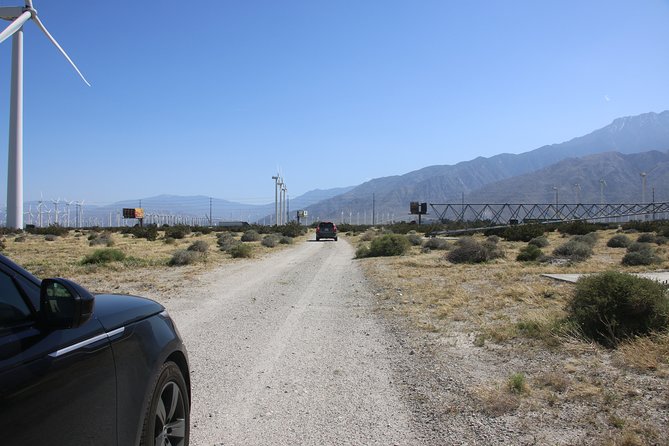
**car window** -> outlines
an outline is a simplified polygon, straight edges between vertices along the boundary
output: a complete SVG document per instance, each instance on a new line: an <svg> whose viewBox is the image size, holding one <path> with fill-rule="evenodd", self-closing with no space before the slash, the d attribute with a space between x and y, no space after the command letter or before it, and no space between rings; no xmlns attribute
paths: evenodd
<svg viewBox="0 0 669 446"><path fill-rule="evenodd" d="M0 329L10 327L25 322L31 318L32 314L29 307L26 303L11 277L4 272L0 272Z"/></svg>

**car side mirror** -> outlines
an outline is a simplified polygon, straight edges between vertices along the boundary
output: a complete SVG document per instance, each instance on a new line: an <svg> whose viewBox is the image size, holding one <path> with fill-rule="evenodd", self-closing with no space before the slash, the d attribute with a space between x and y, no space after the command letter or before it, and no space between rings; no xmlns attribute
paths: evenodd
<svg viewBox="0 0 669 446"><path fill-rule="evenodd" d="M95 298L91 293L81 286L69 280L60 278L42 279L40 291L40 314L42 322L48 327L53 328L77 328L91 318L93 311Z"/></svg>

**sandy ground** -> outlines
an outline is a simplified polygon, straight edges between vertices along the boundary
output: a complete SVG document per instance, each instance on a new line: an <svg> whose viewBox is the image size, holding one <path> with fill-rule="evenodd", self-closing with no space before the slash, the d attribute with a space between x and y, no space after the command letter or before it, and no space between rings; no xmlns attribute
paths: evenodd
<svg viewBox="0 0 669 446"><path fill-rule="evenodd" d="M224 265L197 278L194 286L180 296L164 302L176 322L188 348L191 363L193 396L191 437L193 445L376 445L447 444L415 424L415 412L405 398L406 382L399 381L397 372L410 357L373 311L374 299L356 263L352 247L347 242L318 242L310 241L257 260Z"/></svg>
<svg viewBox="0 0 669 446"><path fill-rule="evenodd" d="M396 308L411 296L388 299L387 293L406 293L372 275L366 279L350 245L343 236L338 242L303 241L257 258L227 261L208 270L184 274L181 268L168 268L160 275L161 287L150 287L150 296L164 304L175 319L189 351L193 391L191 445L232 445L668 445L669 405L665 373L642 373L617 366L617 354L588 344L566 341L558 350L523 338L504 343L478 342L475 333L463 318L448 319L448 329L439 332L419 329ZM519 371L527 377L530 394L514 395L507 388L508 377ZM391 262L389 268L401 268Z"/></svg>

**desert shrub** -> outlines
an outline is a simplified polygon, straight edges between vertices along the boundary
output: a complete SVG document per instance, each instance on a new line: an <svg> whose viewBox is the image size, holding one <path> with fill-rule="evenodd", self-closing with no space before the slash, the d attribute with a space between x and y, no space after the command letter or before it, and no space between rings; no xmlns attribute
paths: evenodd
<svg viewBox="0 0 669 446"><path fill-rule="evenodd" d="M419 235L414 233L410 233L405 236L409 242L412 246L420 246L422 243L422 236Z"/></svg>
<svg viewBox="0 0 669 446"><path fill-rule="evenodd" d="M432 237L427 240L423 243L423 248L429 249L440 250L446 250L450 248L450 244L446 239L436 237Z"/></svg>
<svg viewBox="0 0 669 446"><path fill-rule="evenodd" d="M253 246L246 244L240 243L228 249L227 252L234 258L251 258L253 253Z"/></svg>
<svg viewBox="0 0 669 446"><path fill-rule="evenodd" d="M516 258L519 261L535 261L540 258L543 254L542 250L535 245L529 244L522 248Z"/></svg>
<svg viewBox="0 0 669 446"><path fill-rule="evenodd" d="M165 230L165 238L170 237L176 239L182 239L192 232L191 231L190 227L185 225L174 225L176 226L166 227Z"/></svg>
<svg viewBox="0 0 669 446"><path fill-rule="evenodd" d="M308 231L307 227L297 223L298 222L289 222L279 228L279 232L284 236L291 237L297 237L304 234Z"/></svg>
<svg viewBox="0 0 669 446"><path fill-rule="evenodd" d="M261 239L261 235L255 230L247 230L241 237L241 241L244 242L251 242L260 241Z"/></svg>
<svg viewBox="0 0 669 446"><path fill-rule="evenodd" d="M200 240L193 242L187 249L188 251L192 251L201 253L205 253L207 252L209 248L209 244L205 241L201 240Z"/></svg>
<svg viewBox="0 0 669 446"><path fill-rule="evenodd" d="M665 222L659 221L648 221L638 220L634 221L626 222L622 224L622 229L626 232L632 233L632 231L639 233L650 232L662 233L663 229L669 229Z"/></svg>
<svg viewBox="0 0 669 446"><path fill-rule="evenodd" d="M114 242L110 233L103 233L101 234L91 234L88 239L90 239L89 246L97 246L104 245L110 247L114 245Z"/></svg>
<svg viewBox="0 0 669 446"><path fill-rule="evenodd" d="M27 236L20 235L22 236L17 236L14 240L14 242L25 242L27 238L25 237Z"/></svg>
<svg viewBox="0 0 669 446"><path fill-rule="evenodd" d="M648 243L646 243L635 242L630 244L627 248L627 252L629 253L643 251L647 251L651 250L651 245Z"/></svg>
<svg viewBox="0 0 669 446"><path fill-rule="evenodd" d="M370 247L366 244L362 244L357 247L355 254L355 258L362 258L369 257Z"/></svg>
<svg viewBox="0 0 669 446"><path fill-rule="evenodd" d="M4 250L6 247L5 240L0 240L0 250Z"/></svg>
<svg viewBox="0 0 669 446"><path fill-rule="evenodd" d="M538 224L525 224L521 225L513 226L504 229L501 235L506 241L518 241L527 242L532 239L543 235L545 231L545 227Z"/></svg>
<svg viewBox="0 0 669 446"><path fill-rule="evenodd" d="M565 257L573 261L582 261L588 259L593 253L592 247L588 244L582 241L570 240L569 241L561 245L554 249L553 255L561 257Z"/></svg>
<svg viewBox="0 0 669 446"><path fill-rule="evenodd" d="M661 259L650 249L643 249L645 250L634 251L626 253L622 260L622 264L627 266L650 265L660 263Z"/></svg>
<svg viewBox="0 0 669 446"><path fill-rule="evenodd" d="M294 238L289 236L283 236L279 239L279 243L282 244L293 244L294 242Z"/></svg>
<svg viewBox="0 0 669 446"><path fill-rule="evenodd" d="M549 246L549 242L547 237L542 235L543 236L536 237L532 239L527 244L535 246L539 248L543 248Z"/></svg>
<svg viewBox="0 0 669 446"><path fill-rule="evenodd" d="M123 261L126 257L125 253L117 249L109 248L105 249L99 249L95 251L91 254L87 256L86 255L82 261L82 264L102 264L111 262L116 261Z"/></svg>
<svg viewBox="0 0 669 446"><path fill-rule="evenodd" d="M367 230L360 236L360 240L363 241L369 242L373 240L375 238L376 234L377 233L373 230Z"/></svg>
<svg viewBox="0 0 669 446"><path fill-rule="evenodd" d="M273 235L267 235L262 239L261 244L266 247L271 248L275 247L278 243L279 242L279 238L277 236Z"/></svg>
<svg viewBox="0 0 669 446"><path fill-rule="evenodd" d="M484 240L481 244L487 253L488 260L491 260L504 257L504 251L495 240L493 237L492 241L489 237L488 239Z"/></svg>
<svg viewBox="0 0 669 446"><path fill-rule="evenodd" d="M191 250L177 250L173 255L169 262L169 266L180 266L192 264L197 262L202 256L202 252Z"/></svg>
<svg viewBox="0 0 669 446"><path fill-rule="evenodd" d="M45 240L48 241L53 241L57 240L58 236L54 234L46 234L44 237Z"/></svg>
<svg viewBox="0 0 669 446"><path fill-rule="evenodd" d="M607 242L607 246L613 248L627 248L633 242L625 235L623 234L619 234L614 236Z"/></svg>
<svg viewBox="0 0 669 446"><path fill-rule="evenodd" d="M217 235L217 244L222 251L227 251L233 247L241 243L242 242L238 240L231 234L227 232Z"/></svg>
<svg viewBox="0 0 669 446"><path fill-rule="evenodd" d="M663 236L664 235L659 235L655 237L654 243L658 245L664 245L668 243L669 243L669 237Z"/></svg>
<svg viewBox="0 0 669 446"><path fill-rule="evenodd" d="M40 235L46 235L65 236L69 234L69 229L59 225L50 225L46 227L33 227L29 229L26 229L26 232L33 234Z"/></svg>
<svg viewBox="0 0 669 446"><path fill-rule="evenodd" d="M368 257L395 256L403 255L410 248L410 243L404 235L394 234L386 234L372 240L369 249Z"/></svg>
<svg viewBox="0 0 669 446"><path fill-rule="evenodd" d="M479 243L470 237L466 237L460 239L457 243L457 247L448 253L447 258L451 263L480 263L503 256L503 252L496 246L498 245L489 242Z"/></svg>
<svg viewBox="0 0 669 446"><path fill-rule="evenodd" d="M558 231L561 233L571 235L585 235L589 233L593 233L602 228L602 225L597 224L588 222L583 220L580 220L567 223L562 223L558 225Z"/></svg>
<svg viewBox="0 0 669 446"><path fill-rule="evenodd" d="M655 235L651 233L643 233L638 236L637 241L637 242L642 243L655 243Z"/></svg>
<svg viewBox="0 0 669 446"><path fill-rule="evenodd" d="M169 245L177 243L175 242L177 241L173 238L169 237L165 238L163 239L165 240L163 240L165 244L169 244Z"/></svg>
<svg viewBox="0 0 669 446"><path fill-rule="evenodd" d="M495 235L491 235L486 238L486 241L491 243L496 244L501 240L499 236Z"/></svg>
<svg viewBox="0 0 669 446"><path fill-rule="evenodd" d="M669 303L665 286L655 281L617 272L606 272L604 273L582 277L577 283L575 293L567 308L569 316L587 337L609 347L614 347L621 341L629 338L667 329L669 325Z"/></svg>
<svg viewBox="0 0 669 446"><path fill-rule="evenodd" d="M155 241L158 236L158 229L156 225L146 225L148 226L141 227L137 226L126 229L122 232L134 235L134 237L139 238L143 238L149 241Z"/></svg>
<svg viewBox="0 0 669 446"><path fill-rule="evenodd" d="M197 226L192 228L192 230L193 230L201 234L201 235L205 235L209 234L214 231L213 230L211 227L205 226Z"/></svg>
<svg viewBox="0 0 669 446"><path fill-rule="evenodd" d="M591 233L574 235L570 240L576 241L577 242L581 242L586 244L593 248L596 244L598 239L598 237L597 233L591 232L589 232Z"/></svg>

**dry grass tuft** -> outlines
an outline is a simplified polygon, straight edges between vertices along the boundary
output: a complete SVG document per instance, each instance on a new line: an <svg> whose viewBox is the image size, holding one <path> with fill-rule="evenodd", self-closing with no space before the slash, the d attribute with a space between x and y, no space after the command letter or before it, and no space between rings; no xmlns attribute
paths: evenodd
<svg viewBox="0 0 669 446"><path fill-rule="evenodd" d="M569 386L570 382L569 376L564 373L556 371L545 371L535 378L537 385L542 388L546 388L550 390L561 394L566 392Z"/></svg>
<svg viewBox="0 0 669 446"><path fill-rule="evenodd" d="M480 410L489 416L498 417L509 414L517 410L520 405L520 399L518 395L504 388L498 387L485 387L475 391L475 397L479 403Z"/></svg>
<svg viewBox="0 0 669 446"><path fill-rule="evenodd" d="M615 359L620 365L640 371L653 371L665 377L669 376L669 333L661 333L648 337L639 337L621 344L616 350Z"/></svg>

